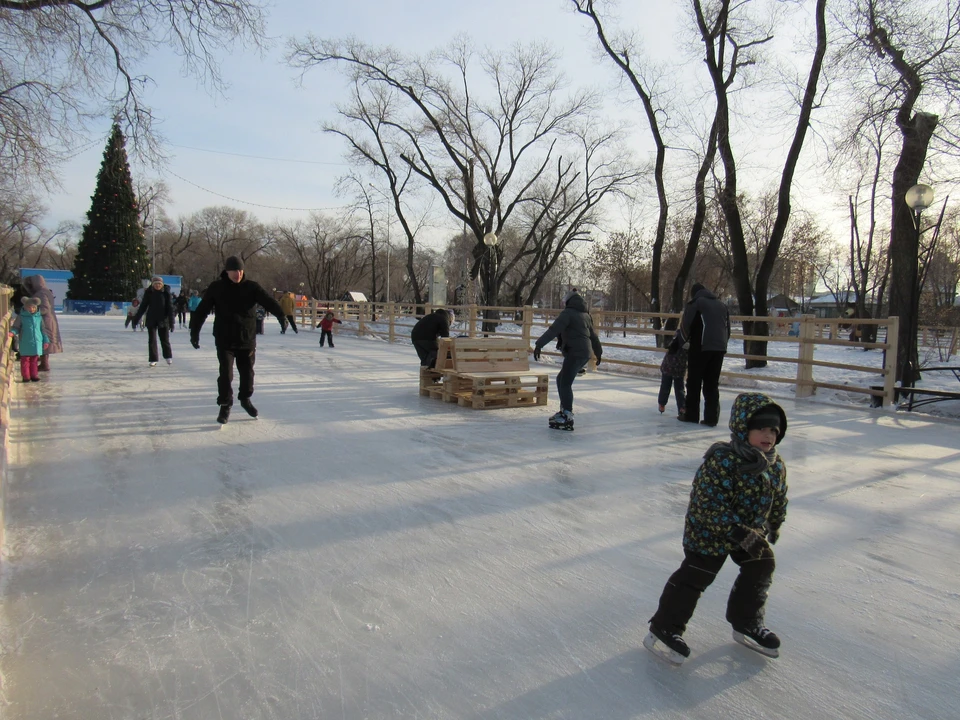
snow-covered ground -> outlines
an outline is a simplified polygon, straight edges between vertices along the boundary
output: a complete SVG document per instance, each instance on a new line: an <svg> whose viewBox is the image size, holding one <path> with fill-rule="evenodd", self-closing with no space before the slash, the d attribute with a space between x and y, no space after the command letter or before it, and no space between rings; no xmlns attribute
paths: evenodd
<svg viewBox="0 0 960 720"><path fill-rule="evenodd" d="M682 521L692 476L706 447L726 431L686 425L656 411L656 380L600 373L576 380L576 433L550 431L545 421L556 405L553 385L549 407L474 412L417 395L417 359L411 347L340 333L334 349L319 348L315 332L281 335L271 319L257 357L257 422L237 408L225 429L215 424L215 354L208 326L199 352L190 348L185 330L173 333L175 364L147 368L145 334L123 330L121 318L63 316L64 348L41 383L16 385L12 407L0 622L3 718L468 718L472 720L677 718L888 719L957 717L960 632L960 441L957 420L824 401L794 401L789 388L772 389L791 419L781 450L789 468L790 504L766 620L783 638L782 657L768 660L732 642L722 611L735 570L729 563L701 603L686 635L694 653L681 669L667 668L640 646L664 582L680 562ZM722 404L727 411L736 390L723 388Z"/></svg>

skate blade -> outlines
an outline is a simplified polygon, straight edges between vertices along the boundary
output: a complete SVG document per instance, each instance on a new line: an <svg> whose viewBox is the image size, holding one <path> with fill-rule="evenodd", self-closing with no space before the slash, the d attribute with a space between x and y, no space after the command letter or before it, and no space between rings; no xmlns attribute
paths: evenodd
<svg viewBox="0 0 960 720"><path fill-rule="evenodd" d="M686 658L679 653L662 644L652 632L647 634L642 643L644 647L660 660L674 667L680 667Z"/></svg>
<svg viewBox="0 0 960 720"><path fill-rule="evenodd" d="M732 631L733 639L740 644L758 653L771 658L779 658L779 648L766 648L758 644L750 638L736 631Z"/></svg>

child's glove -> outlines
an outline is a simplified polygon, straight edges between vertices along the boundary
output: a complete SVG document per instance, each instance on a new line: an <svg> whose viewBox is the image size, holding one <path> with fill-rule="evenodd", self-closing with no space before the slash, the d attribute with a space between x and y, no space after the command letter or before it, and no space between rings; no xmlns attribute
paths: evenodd
<svg viewBox="0 0 960 720"><path fill-rule="evenodd" d="M779 538L779 527L773 527L768 524L766 527L766 538L769 544L772 545L776 544Z"/></svg>
<svg viewBox="0 0 960 720"><path fill-rule="evenodd" d="M47 350L49 347L49 343L46 342L42 344L42 346L43 350Z"/></svg>
<svg viewBox="0 0 960 720"><path fill-rule="evenodd" d="M539 361L541 356L541 347L539 346L535 346L533 353L533 358L535 361Z"/></svg>
<svg viewBox="0 0 960 720"><path fill-rule="evenodd" d="M765 537L756 530L737 525L730 533L730 538L754 559L760 558L764 551L769 549L769 545Z"/></svg>
<svg viewBox="0 0 960 720"><path fill-rule="evenodd" d="M597 367L600 365L602 357L599 355L597 355L595 359L595 367Z"/></svg>

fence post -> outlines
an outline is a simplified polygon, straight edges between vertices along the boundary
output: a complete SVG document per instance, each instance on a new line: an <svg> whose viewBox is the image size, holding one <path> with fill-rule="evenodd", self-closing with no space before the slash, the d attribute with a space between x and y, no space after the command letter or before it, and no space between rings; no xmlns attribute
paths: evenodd
<svg viewBox="0 0 960 720"><path fill-rule="evenodd" d="M798 340L799 344L797 372L795 394L797 398L809 397L815 394L815 387L813 383L813 367L811 363L814 357L814 341L816 328L813 316L805 315L800 318L800 328Z"/></svg>
<svg viewBox="0 0 960 720"><path fill-rule="evenodd" d="M532 336L533 308L530 306L524 306L522 316L522 336L525 342L529 345Z"/></svg>
<svg viewBox="0 0 960 720"><path fill-rule="evenodd" d="M365 332L365 312L367 303L357 303L358 321L358 335L363 335Z"/></svg>
<svg viewBox="0 0 960 720"><path fill-rule="evenodd" d="M315 330L318 325L319 307L319 300L315 299L311 299L312 315L312 328Z"/></svg>
<svg viewBox="0 0 960 720"><path fill-rule="evenodd" d="M388 302L384 307L384 311L387 313L389 318L388 333L389 342L392 343L395 341L395 319L396 303Z"/></svg>
<svg viewBox="0 0 960 720"><path fill-rule="evenodd" d="M887 347L884 352L884 402L892 406L896 399L896 392L895 388L898 350L898 336L899 316L888 317L887 336Z"/></svg>
<svg viewBox="0 0 960 720"><path fill-rule="evenodd" d="M476 326L478 311L477 305L472 303L469 307L468 312L468 336L472 338L477 336Z"/></svg>

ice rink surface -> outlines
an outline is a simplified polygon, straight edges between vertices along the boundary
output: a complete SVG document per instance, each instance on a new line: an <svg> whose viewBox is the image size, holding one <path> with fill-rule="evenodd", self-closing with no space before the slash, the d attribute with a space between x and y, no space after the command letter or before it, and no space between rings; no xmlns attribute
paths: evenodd
<svg viewBox="0 0 960 720"><path fill-rule="evenodd" d="M476 411L417 396L417 359L412 347L339 334L334 349L319 347L314 332L281 335L271 319L256 356L258 421L237 408L223 430L215 421L216 359L208 322L199 352L189 347L187 331L173 333L175 364L147 367L146 334L122 329L122 318L63 316L64 349L40 383L14 386L0 620L3 720L402 718L492 720L543 718L581 720L763 718L788 720L958 718L960 661L960 422L776 397L790 418L782 448L791 494L766 621L784 640L780 659L769 660L734 643L722 616L735 568L730 562L704 597L685 636L694 652L680 670L667 667L640 646L664 582L681 561L682 520L693 474L710 442L728 437L726 429L684 425L657 411L655 381L598 373L576 380L576 432L549 431L546 418L557 409L554 385L549 407ZM726 414L736 391L725 388L721 397Z"/></svg>

